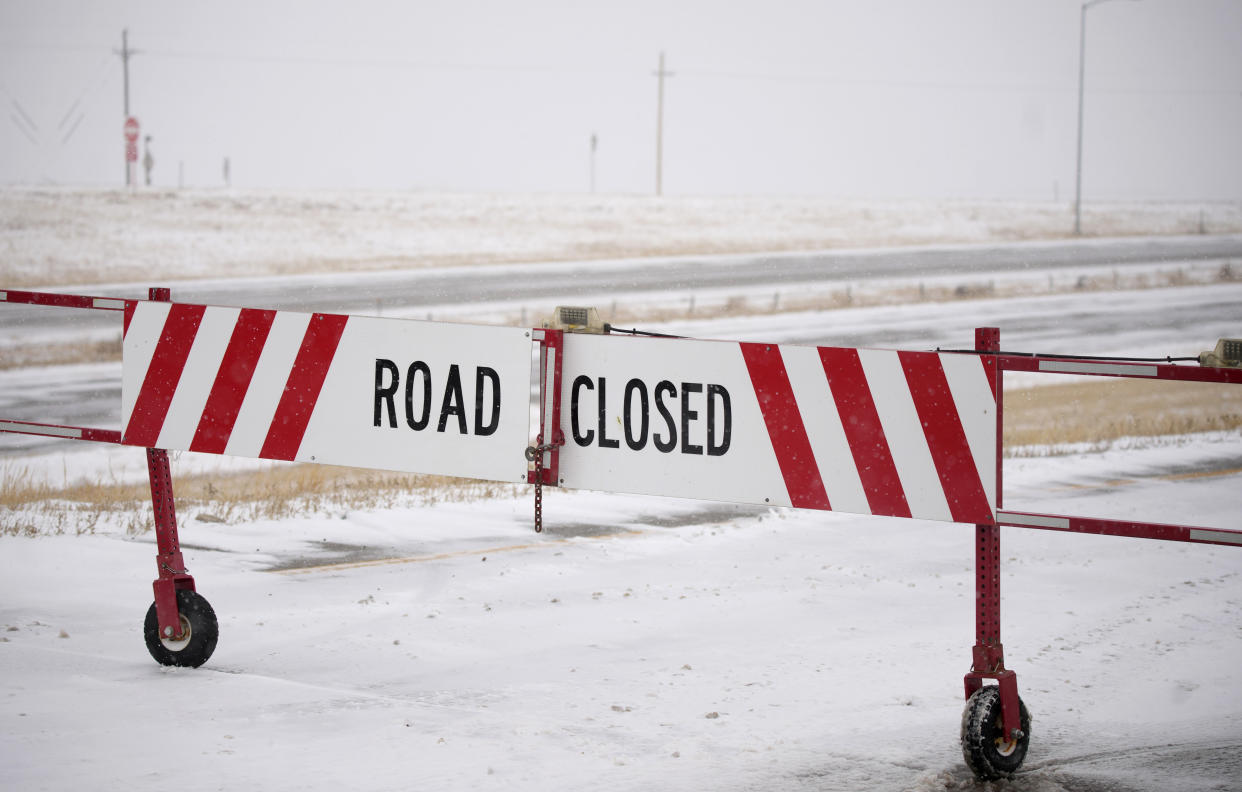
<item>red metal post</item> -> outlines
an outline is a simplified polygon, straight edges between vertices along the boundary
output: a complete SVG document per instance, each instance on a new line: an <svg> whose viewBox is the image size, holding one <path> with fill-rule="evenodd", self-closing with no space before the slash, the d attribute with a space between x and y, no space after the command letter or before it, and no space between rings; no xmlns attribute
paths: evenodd
<svg viewBox="0 0 1242 792"><path fill-rule="evenodd" d="M153 582L154 599L160 634L166 638L179 639L183 634L175 593L182 589L195 590L194 578L187 572L180 549L170 468L166 449L146 448L156 536L158 578ZM149 294L151 301L170 301L170 290L166 288L151 288Z"/></svg>
<svg viewBox="0 0 1242 792"><path fill-rule="evenodd" d="M995 679L1000 689L1004 733L1013 736L1020 728L1019 699L1015 672L1005 668L1001 638L1000 543L1000 526L994 522L976 525L976 640L972 653L972 669L965 677L965 692L967 699L982 686L985 679ZM985 367L996 398L996 508L1002 507L1003 430L1003 376L994 354L984 357ZM977 328L975 343L976 350L995 353L1000 349L998 328Z"/></svg>
<svg viewBox="0 0 1242 792"><path fill-rule="evenodd" d="M559 484L559 448L566 442L561 426L561 379L564 345L564 330L536 329L535 337L540 343L540 429L536 439L536 456L538 460L539 477L533 472L528 472L528 482L555 486Z"/></svg>

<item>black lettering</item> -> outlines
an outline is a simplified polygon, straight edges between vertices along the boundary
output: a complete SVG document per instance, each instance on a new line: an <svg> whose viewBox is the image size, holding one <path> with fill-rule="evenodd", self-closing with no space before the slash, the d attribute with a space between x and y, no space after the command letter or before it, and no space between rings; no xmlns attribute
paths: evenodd
<svg viewBox="0 0 1242 792"><path fill-rule="evenodd" d="M468 433L465 411L463 404L463 394L458 364L451 364L449 371L437 431L445 432L450 415L456 415L458 420L459 433L464 435Z"/></svg>
<svg viewBox="0 0 1242 792"><path fill-rule="evenodd" d="M425 429L429 423L432 395L432 386L429 367L424 361L416 361L408 367L406 376L405 395L405 409L406 421L410 428L419 431ZM414 398L415 378L417 374L422 374L423 389L421 405L421 414L415 419Z"/></svg>
<svg viewBox="0 0 1242 792"><path fill-rule="evenodd" d="M588 429L585 435L579 429L579 399L580 389L584 387L592 391L594 387L589 377L581 375L575 378L571 388L571 413L570 417L571 433L575 442L580 446L585 447L590 445L594 438L594 432Z"/></svg>
<svg viewBox="0 0 1242 792"><path fill-rule="evenodd" d="M397 427L394 400L394 395L398 387L399 369L391 360L383 359L376 359L375 376L375 393L373 426L381 426L383 406L386 402L390 428ZM388 371L391 381L389 385L383 385L383 373Z"/></svg>
<svg viewBox="0 0 1242 792"><path fill-rule="evenodd" d="M626 386L623 405L623 421L626 444L631 449L637 451L642 450L647 442L650 421L648 395L644 382L636 378L628 381ZM640 429L636 437L632 432L632 406L634 393L638 393L639 399Z"/></svg>
<svg viewBox="0 0 1242 792"><path fill-rule="evenodd" d="M662 394L666 393L671 397L676 397L677 393L676 388L672 383L666 380L661 380L654 389L654 396L656 407L665 421L668 431L667 439L662 439L658 433L653 433L652 438L653 443L658 450L664 453L669 453L677 447L677 433L675 419L662 400Z"/></svg>
<svg viewBox="0 0 1242 792"><path fill-rule="evenodd" d="M727 389L723 386L716 384L709 384L707 400L707 452L709 456L722 456L727 452L731 443L731 400ZM715 443L717 421L716 402L716 397L720 397L721 409L723 419L720 444Z"/></svg>
<svg viewBox="0 0 1242 792"><path fill-rule="evenodd" d="M619 448L619 441L615 439L610 439L606 437L607 420L606 397L606 379L601 376L598 380L599 397L598 400L598 414L599 446L603 448Z"/></svg>
<svg viewBox="0 0 1242 792"><path fill-rule="evenodd" d="M493 368L480 366L476 372L475 413L474 432L475 436L488 436L494 433L498 426L500 410L500 384L497 372ZM490 380L492 397L490 418L487 424L483 424L484 402L484 380Z"/></svg>
<svg viewBox="0 0 1242 792"><path fill-rule="evenodd" d="M703 387L701 383L687 383L683 382L681 398L681 423L682 439L681 452L687 454L703 454L703 446L689 443L690 435L689 423L698 418L698 411L690 409L689 402L690 393L702 393Z"/></svg>

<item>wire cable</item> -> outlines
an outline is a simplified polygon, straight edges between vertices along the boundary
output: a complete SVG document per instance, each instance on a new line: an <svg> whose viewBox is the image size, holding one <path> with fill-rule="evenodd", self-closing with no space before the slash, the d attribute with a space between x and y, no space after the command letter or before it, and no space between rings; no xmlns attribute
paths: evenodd
<svg viewBox="0 0 1242 792"><path fill-rule="evenodd" d="M1025 357L1046 357L1077 360L1111 361L1130 362L1171 363L1178 362L1199 361L1199 356L1185 357L1175 357L1171 356L1157 357L1102 356L1094 355L1079 355L1055 353L1021 352L963 349L944 349L937 347L935 352L1002 356Z"/></svg>
<svg viewBox="0 0 1242 792"><path fill-rule="evenodd" d="M683 339L688 338L685 336L668 334L651 331L646 331L635 329L629 329L619 328L605 322L604 327L605 331L611 333L620 333L639 336L664 338Z"/></svg>

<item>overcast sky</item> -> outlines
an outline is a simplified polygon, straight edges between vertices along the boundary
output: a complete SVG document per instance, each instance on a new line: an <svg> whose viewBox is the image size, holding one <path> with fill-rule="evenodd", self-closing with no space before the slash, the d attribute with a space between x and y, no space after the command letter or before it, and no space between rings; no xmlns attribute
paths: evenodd
<svg viewBox="0 0 1242 792"><path fill-rule="evenodd" d="M0 183L120 185L124 180L121 30L130 31L130 110L150 137L156 186L223 187L226 156L234 187L586 192L591 189L591 137L596 135L595 186L599 192L648 193L655 191L657 60L666 51L663 182L665 194L805 194L852 198L997 198L1071 202L1074 194L1080 4L1078 0L425 0L278 1L0 0ZM1242 200L1242 0L1113 0L1088 10L1083 200Z"/></svg>

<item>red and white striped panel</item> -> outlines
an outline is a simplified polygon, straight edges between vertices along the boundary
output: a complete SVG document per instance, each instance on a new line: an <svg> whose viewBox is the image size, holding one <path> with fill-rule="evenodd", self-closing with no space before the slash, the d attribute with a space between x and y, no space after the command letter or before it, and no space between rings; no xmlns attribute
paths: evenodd
<svg viewBox="0 0 1242 792"><path fill-rule="evenodd" d="M125 321L122 397L123 443L132 445L281 460L294 460L512 481L524 480L528 424L530 336L520 329L140 301Z"/></svg>
<svg viewBox="0 0 1242 792"><path fill-rule="evenodd" d="M996 397L984 360L975 356L916 352L659 339L646 340L578 335L566 337L562 386L562 426L568 440L560 455L564 486L973 523L992 523L996 499Z"/></svg>

